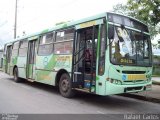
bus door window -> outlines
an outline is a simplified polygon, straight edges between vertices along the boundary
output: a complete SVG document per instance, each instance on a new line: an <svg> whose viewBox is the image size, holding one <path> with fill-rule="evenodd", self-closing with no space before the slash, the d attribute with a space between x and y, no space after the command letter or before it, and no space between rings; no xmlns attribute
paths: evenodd
<svg viewBox="0 0 160 120"><path fill-rule="evenodd" d="M87 40L86 44L85 57L85 64L86 70L89 69L89 71L91 67L92 53L92 41L91 40Z"/></svg>
<svg viewBox="0 0 160 120"><path fill-rule="evenodd" d="M7 46L7 63L10 63L11 59L11 52L12 46Z"/></svg>
<svg viewBox="0 0 160 120"><path fill-rule="evenodd" d="M98 32L98 26L93 26L95 27L91 27L87 29L86 30L86 37L85 41L86 45L85 56L85 68L86 72L91 72L91 68L92 66L94 71L95 70L96 62L96 50L97 46Z"/></svg>
<svg viewBox="0 0 160 120"><path fill-rule="evenodd" d="M78 54L75 58L75 62L76 61L78 62L77 67L78 67L78 71L84 71L90 73L93 68L95 72L96 68L96 53L97 45L98 35L99 27L97 24L97 26L85 28L78 30L77 35L77 41L75 45L76 45L75 49L75 53L79 53ZM82 59L83 58L85 59Z"/></svg>
<svg viewBox="0 0 160 120"><path fill-rule="evenodd" d="M35 41L31 41L29 44L29 64L34 64L35 54Z"/></svg>

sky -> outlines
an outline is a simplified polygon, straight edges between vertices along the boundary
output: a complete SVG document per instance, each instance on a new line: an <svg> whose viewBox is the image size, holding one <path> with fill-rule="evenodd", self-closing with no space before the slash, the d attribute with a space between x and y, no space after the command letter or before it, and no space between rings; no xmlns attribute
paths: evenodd
<svg viewBox="0 0 160 120"><path fill-rule="evenodd" d="M76 20L94 15L98 14L103 12L112 11L113 6L119 3L124 3L124 4L128 1L126 0L109 0L111 1L105 0L18 0L17 9L17 36L22 36L24 31L27 35L28 34L34 33L53 26L57 23L59 22L66 21ZM5 43L12 40L13 38L14 29L15 1L17 0L0 0L0 46L1 46Z"/></svg>
<svg viewBox="0 0 160 120"><path fill-rule="evenodd" d="M119 3L125 4L128 0L17 0L18 1L17 8L17 36L22 36L24 31L26 35L41 31L44 29L53 27L56 23L61 22L76 20L94 15L104 12L111 11L113 10L113 6ZM0 0L0 48L6 43L13 40L14 31L15 11L15 2L16 0ZM160 54L159 50L158 53Z"/></svg>

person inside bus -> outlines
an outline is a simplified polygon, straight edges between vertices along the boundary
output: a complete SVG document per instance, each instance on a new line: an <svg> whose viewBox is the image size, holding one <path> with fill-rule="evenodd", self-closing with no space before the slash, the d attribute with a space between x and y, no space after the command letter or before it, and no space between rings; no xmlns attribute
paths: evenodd
<svg viewBox="0 0 160 120"><path fill-rule="evenodd" d="M90 71L91 66L92 54L91 50L92 52L91 47L91 40L89 40L85 43L87 44L86 48L87 47L85 51L85 65L86 71Z"/></svg>
<svg viewBox="0 0 160 120"><path fill-rule="evenodd" d="M90 49L86 49L85 52L85 65L86 71L90 71L91 65L91 54Z"/></svg>
<svg viewBox="0 0 160 120"><path fill-rule="evenodd" d="M113 55L115 56L113 58L115 59L113 61L117 63L120 63L120 58L121 60L122 56L120 52L121 52L120 49L120 44L119 46L120 42L119 38L115 29L114 34L114 43L115 47L114 48L115 50Z"/></svg>

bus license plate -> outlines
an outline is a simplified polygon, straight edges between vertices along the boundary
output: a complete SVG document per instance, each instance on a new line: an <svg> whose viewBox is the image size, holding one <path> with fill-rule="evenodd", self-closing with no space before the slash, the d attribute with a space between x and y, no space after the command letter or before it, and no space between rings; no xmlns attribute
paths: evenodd
<svg viewBox="0 0 160 120"><path fill-rule="evenodd" d="M132 75L128 75L128 80L146 80L146 76L145 75L141 75L133 74L135 75L130 74Z"/></svg>

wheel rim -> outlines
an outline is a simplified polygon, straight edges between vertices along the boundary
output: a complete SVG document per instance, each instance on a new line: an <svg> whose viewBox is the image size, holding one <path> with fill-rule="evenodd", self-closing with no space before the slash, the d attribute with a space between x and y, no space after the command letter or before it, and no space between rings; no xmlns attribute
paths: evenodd
<svg viewBox="0 0 160 120"><path fill-rule="evenodd" d="M63 92L67 92L69 88L69 83L68 79L63 79L61 83L61 88Z"/></svg>

